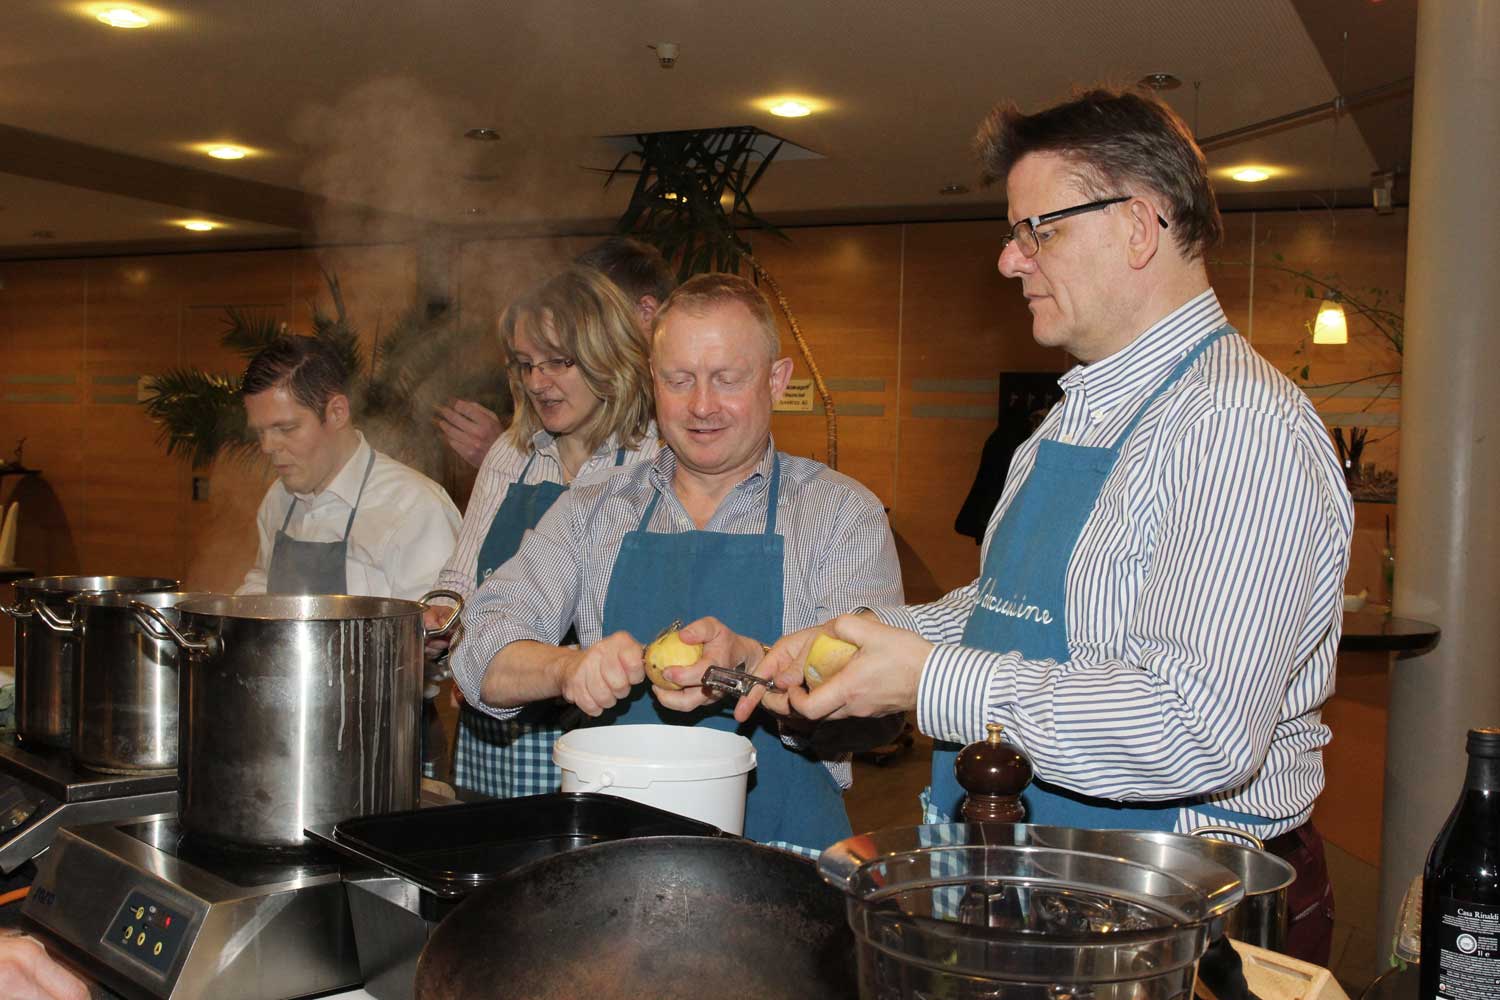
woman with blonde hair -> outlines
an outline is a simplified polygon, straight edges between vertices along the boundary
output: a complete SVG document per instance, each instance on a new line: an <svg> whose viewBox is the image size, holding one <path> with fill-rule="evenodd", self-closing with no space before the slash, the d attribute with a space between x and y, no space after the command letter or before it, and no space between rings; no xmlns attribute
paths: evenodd
<svg viewBox="0 0 1500 1000"><path fill-rule="evenodd" d="M507 359L514 414L511 425L492 446L480 468L455 551L437 584L467 596L517 551L525 531L534 527L569 486L654 457L659 446L654 423L648 349L626 296L600 272L576 264L510 306L500 321L500 336ZM508 797L557 791L561 775L551 759L552 745L560 734L561 703L540 705L518 718L501 722L465 704L461 710L453 778L458 786L492 796Z"/></svg>

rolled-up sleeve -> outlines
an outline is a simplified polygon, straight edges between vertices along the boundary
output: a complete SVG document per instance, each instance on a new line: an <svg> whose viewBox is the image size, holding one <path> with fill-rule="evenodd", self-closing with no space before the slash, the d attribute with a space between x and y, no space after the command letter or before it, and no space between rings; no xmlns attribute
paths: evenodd
<svg viewBox="0 0 1500 1000"><path fill-rule="evenodd" d="M464 638L452 655L454 679L470 705L498 719L512 718L522 710L518 707L502 708L483 704L480 695L485 675L495 655L510 643L527 640L557 645L573 624L580 591L581 521L576 492L568 491L545 514L535 529L527 531L516 554L498 569L474 592L462 614Z"/></svg>

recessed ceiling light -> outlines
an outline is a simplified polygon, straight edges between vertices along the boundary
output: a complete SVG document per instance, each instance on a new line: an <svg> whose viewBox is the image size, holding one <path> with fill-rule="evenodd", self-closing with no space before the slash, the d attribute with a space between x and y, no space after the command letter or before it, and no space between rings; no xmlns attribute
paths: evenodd
<svg viewBox="0 0 1500 1000"><path fill-rule="evenodd" d="M245 158L249 151L241 146L226 144L208 146L204 151L211 157L222 160L237 160Z"/></svg>
<svg viewBox="0 0 1500 1000"><path fill-rule="evenodd" d="M770 113L779 117L794 118L805 117L811 114L812 109L809 105L801 101L790 99L773 103L769 108Z"/></svg>
<svg viewBox="0 0 1500 1000"><path fill-rule="evenodd" d="M96 13L96 19L108 26L125 29L135 29L145 27L151 23L150 19L140 11L129 7L117 6L107 8Z"/></svg>
<svg viewBox="0 0 1500 1000"><path fill-rule="evenodd" d="M464 134L465 138L480 141L497 141L501 138L500 134L497 130L490 128L473 128L468 130Z"/></svg>
<svg viewBox="0 0 1500 1000"><path fill-rule="evenodd" d="M967 194L970 190L968 186L961 184L948 184L939 189L939 194L949 196Z"/></svg>
<svg viewBox="0 0 1500 1000"><path fill-rule="evenodd" d="M186 220L181 223L182 227L188 230L196 232L206 232L211 231L217 228L218 224L205 220L198 220Z"/></svg>
<svg viewBox="0 0 1500 1000"><path fill-rule="evenodd" d="M1270 170L1262 167L1244 167L1232 171L1230 176L1237 181L1248 183L1256 183L1266 180L1272 175Z"/></svg>
<svg viewBox="0 0 1500 1000"><path fill-rule="evenodd" d="M1178 89L1183 81L1171 74L1159 72L1148 74L1139 81L1140 86L1157 91Z"/></svg>

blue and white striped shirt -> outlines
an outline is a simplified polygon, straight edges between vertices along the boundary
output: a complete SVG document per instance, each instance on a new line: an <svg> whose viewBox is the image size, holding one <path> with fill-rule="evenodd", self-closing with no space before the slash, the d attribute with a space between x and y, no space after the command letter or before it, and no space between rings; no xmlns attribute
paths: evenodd
<svg viewBox="0 0 1500 1000"><path fill-rule="evenodd" d="M1331 739L1319 709L1331 694L1353 517L1350 498L1326 432L1309 399L1237 335L1221 338L1153 405L1127 440L1080 537L1065 576L1069 661L1029 660L1014 652L986 652L958 645L976 597L976 581L929 605L876 609L883 621L913 629L938 644L924 666L918 693L918 726L936 738L965 743L983 737L986 722L997 721L1030 753L1040 777L1087 795L1123 801L1158 801L1202 795L1224 808L1269 818L1257 831L1271 837L1303 823L1323 785L1322 747ZM989 523L984 547L1031 469L1041 439L1094 447L1112 447L1139 406L1194 344L1226 322L1213 291L1201 293L1106 360L1072 369L1059 380L1066 396L1015 455L1002 496ZM1185 808L1176 821L1179 830L1222 820Z"/></svg>
<svg viewBox="0 0 1500 1000"><path fill-rule="evenodd" d="M527 533L517 554L481 585L463 611L465 638L452 657L454 677L471 705L500 719L520 711L484 705L478 696L490 659L506 645L522 639L557 644L571 625L585 648L602 639L605 598L623 535L637 528L653 495L661 495L648 527L651 532L678 533L697 529L672 489L677 457L664 446L652 461L629 466L601 480L574 486L549 510L535 530ZM785 538L783 583L784 633L802 629L863 606L900 603L903 597L899 563L889 524L880 501L860 483L811 460L782 453L776 532ZM723 500L704 530L740 534L759 534L765 530L769 482L775 451L770 442L756 469ZM847 783L847 765L830 766L843 785Z"/></svg>

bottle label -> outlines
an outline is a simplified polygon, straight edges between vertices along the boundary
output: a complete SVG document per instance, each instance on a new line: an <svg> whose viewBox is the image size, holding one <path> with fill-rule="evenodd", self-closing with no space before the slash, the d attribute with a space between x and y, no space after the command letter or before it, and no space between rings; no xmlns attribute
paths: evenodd
<svg viewBox="0 0 1500 1000"><path fill-rule="evenodd" d="M1440 1000L1493 1000L1500 995L1500 908L1478 905L1448 898L1440 900L1439 971L1436 997Z"/></svg>

